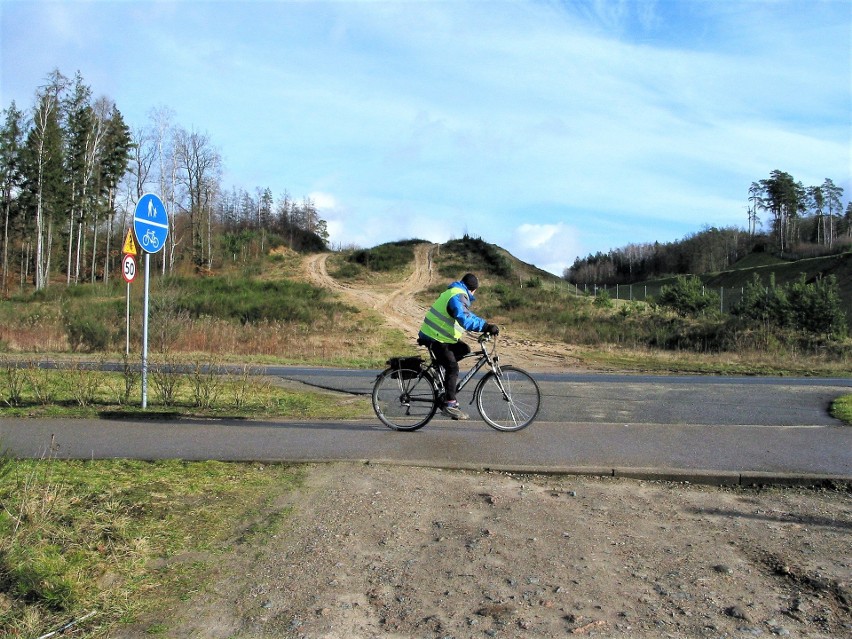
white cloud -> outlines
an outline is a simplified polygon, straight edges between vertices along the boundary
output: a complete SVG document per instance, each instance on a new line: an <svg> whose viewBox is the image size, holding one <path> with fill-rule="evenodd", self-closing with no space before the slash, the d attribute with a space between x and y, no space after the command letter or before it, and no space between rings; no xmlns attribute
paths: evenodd
<svg viewBox="0 0 852 639"><path fill-rule="evenodd" d="M340 207L335 196L331 194L318 191L313 191L308 196L314 203L318 210L334 214Z"/></svg>
<svg viewBox="0 0 852 639"><path fill-rule="evenodd" d="M516 229L518 234L518 241L521 247L528 249L536 249L549 242L561 229L564 226L560 224L523 224Z"/></svg>
<svg viewBox="0 0 852 639"><path fill-rule="evenodd" d="M579 251L579 232L574 228L563 223L547 224L532 224L526 223L517 227L512 238L508 240L506 248L521 260L531 263L554 274L561 275L566 267L570 266Z"/></svg>

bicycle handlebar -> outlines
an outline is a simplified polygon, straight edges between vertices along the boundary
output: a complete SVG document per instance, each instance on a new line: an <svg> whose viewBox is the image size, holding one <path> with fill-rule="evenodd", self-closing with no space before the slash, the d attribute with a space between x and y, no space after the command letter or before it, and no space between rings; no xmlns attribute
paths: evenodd
<svg viewBox="0 0 852 639"><path fill-rule="evenodd" d="M487 342L492 340L492 337L496 338L496 336L492 336L492 334L488 333L481 333L477 338L478 342L482 343Z"/></svg>

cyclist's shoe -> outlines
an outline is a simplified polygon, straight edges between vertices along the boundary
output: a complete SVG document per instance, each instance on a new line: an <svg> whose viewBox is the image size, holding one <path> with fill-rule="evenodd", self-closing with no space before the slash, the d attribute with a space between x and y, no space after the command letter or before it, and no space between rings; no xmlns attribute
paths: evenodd
<svg viewBox="0 0 852 639"><path fill-rule="evenodd" d="M450 401L443 405L441 409L442 414L450 417L455 420L468 420L469 416L460 409L457 401Z"/></svg>

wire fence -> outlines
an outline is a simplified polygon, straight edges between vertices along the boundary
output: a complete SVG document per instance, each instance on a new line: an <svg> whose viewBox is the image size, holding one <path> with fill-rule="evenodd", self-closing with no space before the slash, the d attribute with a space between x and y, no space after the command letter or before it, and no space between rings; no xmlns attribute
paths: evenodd
<svg viewBox="0 0 852 639"><path fill-rule="evenodd" d="M610 299L631 302L649 302L659 299L662 289L667 284L623 284L611 285L585 284L574 284L563 279L546 283L538 282L533 285L552 290L559 290L570 294L583 295L594 298L606 294ZM728 313L740 303L744 296L745 287L740 286L716 287L702 286L702 295L718 295L719 303L718 310L723 313ZM518 284L522 288L531 284L522 280Z"/></svg>
<svg viewBox="0 0 852 639"><path fill-rule="evenodd" d="M577 294L597 297L602 294L608 295L610 299L635 302L646 302L658 299L664 285L630 284L623 284L607 286L600 286L596 284L571 285ZM702 295L711 295L715 293L719 300L719 312L728 313L742 301L745 291L744 287L714 287L702 286Z"/></svg>

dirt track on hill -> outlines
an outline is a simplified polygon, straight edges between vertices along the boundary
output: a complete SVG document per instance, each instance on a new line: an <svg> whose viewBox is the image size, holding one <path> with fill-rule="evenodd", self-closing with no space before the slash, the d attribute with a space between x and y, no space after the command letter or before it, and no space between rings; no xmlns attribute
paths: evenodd
<svg viewBox="0 0 852 639"><path fill-rule="evenodd" d="M433 244L420 244L415 247L415 259L413 273L397 284L382 286L365 286L338 282L328 273L327 266L328 253L310 255L303 261L303 272L306 279L314 285L333 290L357 307L375 309L384 317L388 326L402 330L415 343L419 327L427 310L415 297L418 292L439 283L450 284L434 270L434 258L440 246ZM499 349L504 361L534 371L560 371L575 370L578 366L570 345L544 342L519 332L511 326L504 325L500 336Z"/></svg>
<svg viewBox="0 0 852 639"><path fill-rule="evenodd" d="M390 326L415 335L426 309L415 301L415 294L433 284L432 257L437 245L423 245L416 246L414 272L397 285L383 287L361 286L340 283L329 275L327 268L328 252L308 256L303 263L304 274L309 281L317 286L332 290L346 298L347 301L358 307L372 309L380 312Z"/></svg>

